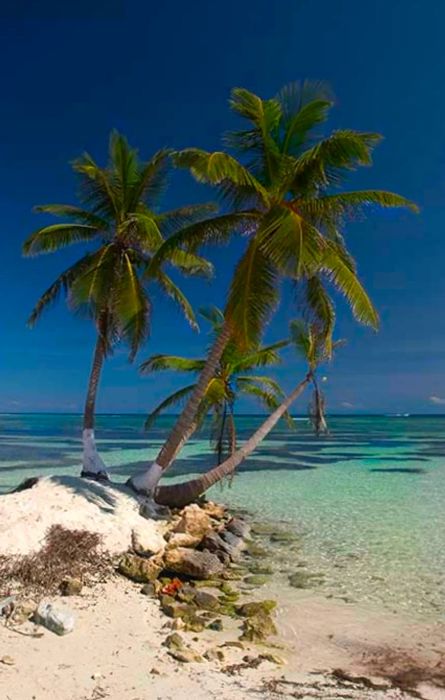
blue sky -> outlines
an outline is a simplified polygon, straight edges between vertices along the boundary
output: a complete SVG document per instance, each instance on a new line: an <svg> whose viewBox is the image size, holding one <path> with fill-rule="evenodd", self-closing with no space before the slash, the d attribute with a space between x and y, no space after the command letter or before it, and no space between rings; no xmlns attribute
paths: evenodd
<svg viewBox="0 0 445 700"><path fill-rule="evenodd" d="M81 254L82 246L51 256L22 260L20 250L24 237L47 220L31 211L35 203L75 201L76 183L67 163L86 149L103 161L109 130L117 127L146 155L165 145L219 147L221 133L232 125L227 103L231 86L244 86L268 98L284 84L303 77L330 81L338 100L331 126L380 131L386 138L375 154L375 166L353 177L354 187L374 186L399 192L421 204L421 215L384 213L349 227L346 238L358 260L360 273L381 313L382 327L378 336L355 325L340 302L338 334L349 342L326 373L331 411L375 411L445 412L445 315L443 311L445 246L445 57L442 32L445 20L445 5L434 0L379 0L357 2L353 0L254 0L142 2L99 3L52 4L44 1L29 15L22 2L3 11L0 46L2 73L0 192L2 206L0 300L1 307L0 380L0 411L81 411L93 343L93 331L86 321L71 317L62 303L48 313L32 332L24 324L36 297L69 262ZM99 411L146 411L182 380L164 375L140 379L121 349L106 367L98 407ZM207 341L205 332L193 334L170 305L155 296L152 338L140 359L153 352L201 353ZM210 253L217 266L214 283L187 282L184 287L197 307L205 301L221 304L241 244ZM183 174L176 174L164 204L170 206L206 199L208 194ZM285 336L288 319L294 315L291 297L285 294L282 305L266 334L269 341ZM302 365L288 352L277 374L287 389L301 376ZM255 411L253 404L243 404L244 411Z"/></svg>

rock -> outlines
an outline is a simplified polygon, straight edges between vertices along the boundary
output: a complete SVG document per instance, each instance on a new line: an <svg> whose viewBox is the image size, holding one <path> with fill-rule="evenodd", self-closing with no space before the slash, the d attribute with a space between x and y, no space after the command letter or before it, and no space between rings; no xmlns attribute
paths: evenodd
<svg viewBox="0 0 445 700"><path fill-rule="evenodd" d="M299 539L295 534L285 531L275 531L270 536L270 541L276 543L289 543L294 542Z"/></svg>
<svg viewBox="0 0 445 700"><path fill-rule="evenodd" d="M266 575L254 574L256 575L250 575L244 578L244 583L245 583L252 586L261 586L265 584L269 581L269 577Z"/></svg>
<svg viewBox="0 0 445 700"><path fill-rule="evenodd" d="M173 533L170 537L167 544L167 548L171 549L175 547L189 547L193 548L197 546L201 541L202 537L194 535L187 533Z"/></svg>
<svg viewBox="0 0 445 700"><path fill-rule="evenodd" d="M174 650L173 649L168 652L170 656L172 656L176 660L184 663L199 662L197 663L203 662L203 657L196 652L190 649Z"/></svg>
<svg viewBox="0 0 445 700"><path fill-rule="evenodd" d="M251 529L249 524L243 520L239 518L233 518L226 524L226 529L231 533L239 538L244 539L249 538Z"/></svg>
<svg viewBox="0 0 445 700"><path fill-rule="evenodd" d="M208 623L207 629L209 629L213 631L221 631L224 629L222 620L218 618L218 619L213 620L209 625Z"/></svg>
<svg viewBox="0 0 445 700"><path fill-rule="evenodd" d="M303 571L298 571L289 575L288 581L291 586L296 588L303 589L308 589L321 584L323 580L323 576L320 574L316 574Z"/></svg>
<svg viewBox="0 0 445 700"><path fill-rule="evenodd" d="M193 602L197 594L196 588L190 585L186 584L179 589L177 594L177 598L183 602L189 603Z"/></svg>
<svg viewBox="0 0 445 700"><path fill-rule="evenodd" d="M265 640L269 636L277 634L277 630L273 621L269 614L262 612L252 617L248 617L244 622L242 628L242 634L239 640L253 642L260 642Z"/></svg>
<svg viewBox="0 0 445 700"><path fill-rule="evenodd" d="M150 583L143 584L145 585L141 588L141 594L148 596L155 596L157 593L155 585L152 581Z"/></svg>
<svg viewBox="0 0 445 700"><path fill-rule="evenodd" d="M198 580L194 581L194 587L197 588L221 588L224 582L218 579L212 579L208 580L204 579L202 580Z"/></svg>
<svg viewBox="0 0 445 700"><path fill-rule="evenodd" d="M184 621L185 626L184 627L185 631L188 631L196 633L201 633L205 628L208 621L204 618L196 615L192 615L185 618Z"/></svg>
<svg viewBox="0 0 445 700"><path fill-rule="evenodd" d="M195 503L186 507L182 510L180 519L173 529L173 532L178 533L185 533L202 538L211 528L211 520L209 515Z"/></svg>
<svg viewBox="0 0 445 700"><path fill-rule="evenodd" d="M175 548L177 549L167 550L165 556L165 568L176 573L186 575L198 579L209 579L219 576L224 570L223 565L215 555L207 551L198 551L185 548Z"/></svg>
<svg viewBox="0 0 445 700"><path fill-rule="evenodd" d="M225 658L224 652L220 649L216 648L214 648L207 650L204 654L204 658L209 661L218 661L222 662L226 659Z"/></svg>
<svg viewBox="0 0 445 700"><path fill-rule="evenodd" d="M12 617L13 621L17 624L21 624L27 621L35 612L38 606L36 602L32 600L24 600L15 606Z"/></svg>
<svg viewBox="0 0 445 700"><path fill-rule="evenodd" d="M251 562L248 566L248 570L249 570L251 574L269 575L273 575L273 570L272 566L255 562Z"/></svg>
<svg viewBox="0 0 445 700"><path fill-rule="evenodd" d="M245 541L228 530L224 529L220 533L221 538L229 548L228 552L232 560L233 561L237 561L240 559L242 552L246 549L246 545Z"/></svg>
<svg viewBox="0 0 445 700"><path fill-rule="evenodd" d="M166 546L166 542L161 534L156 529L140 526L133 528L131 535L132 547L136 554L148 557L163 552Z"/></svg>
<svg viewBox="0 0 445 700"><path fill-rule="evenodd" d="M245 603L235 609L239 615L249 618L258 615L264 614L268 615L275 609L277 605L276 601L272 600L262 600L264 601L251 602Z"/></svg>
<svg viewBox="0 0 445 700"><path fill-rule="evenodd" d="M183 619L178 617L178 618L173 619L172 623L171 624L171 629L176 631L185 629L185 623Z"/></svg>
<svg viewBox="0 0 445 700"><path fill-rule="evenodd" d="M185 643L182 637L178 633L174 632L167 637L162 644L164 646L171 650L181 650L185 648Z"/></svg>
<svg viewBox="0 0 445 700"><path fill-rule="evenodd" d="M140 583L151 582L157 579L163 568L152 559L145 559L137 555L128 553L120 560L118 567L119 572L132 580Z"/></svg>
<svg viewBox="0 0 445 700"><path fill-rule="evenodd" d="M1 663L5 665L11 666L15 665L15 661L11 656L7 655L0 657L0 663Z"/></svg>
<svg viewBox="0 0 445 700"><path fill-rule="evenodd" d="M71 610L53 603L47 600L40 601L40 603L34 615L35 622L45 627L51 631L59 635L66 635L74 629L75 620L74 615Z"/></svg>
<svg viewBox="0 0 445 700"><path fill-rule="evenodd" d="M163 595L160 602L162 611L169 617L176 618L185 616L190 613L190 609L188 605L184 603L180 603L176 601L173 597L167 595Z"/></svg>
<svg viewBox="0 0 445 700"><path fill-rule="evenodd" d="M221 561L226 565L233 561L237 561L240 557L244 545L243 541L231 534L223 530L220 534L213 532L208 533L202 540L200 544L200 549L209 551L216 554ZM229 540L230 537L237 541L237 546L234 546ZM238 542L241 543L242 546L238 546Z"/></svg>
<svg viewBox="0 0 445 700"><path fill-rule="evenodd" d="M260 545L255 542L249 542L246 547L248 553L251 557L260 558L267 557L270 553L269 551Z"/></svg>
<svg viewBox="0 0 445 700"><path fill-rule="evenodd" d="M83 585L81 580L76 578L65 578L60 585L60 591L63 596L71 596L80 595L81 591L82 591Z"/></svg>
<svg viewBox="0 0 445 700"><path fill-rule="evenodd" d="M211 502L207 502L202 504L201 508L212 518L217 520L221 520L225 517L226 510L225 506Z"/></svg>
<svg viewBox="0 0 445 700"><path fill-rule="evenodd" d="M210 593L200 590L198 590L195 595L194 600L197 606L204 609L209 610L214 610L218 608L220 604L219 599L214 595Z"/></svg>
<svg viewBox="0 0 445 700"><path fill-rule="evenodd" d="M252 524L251 529L252 533L262 536L269 536L276 531L276 526L270 523L257 522Z"/></svg>

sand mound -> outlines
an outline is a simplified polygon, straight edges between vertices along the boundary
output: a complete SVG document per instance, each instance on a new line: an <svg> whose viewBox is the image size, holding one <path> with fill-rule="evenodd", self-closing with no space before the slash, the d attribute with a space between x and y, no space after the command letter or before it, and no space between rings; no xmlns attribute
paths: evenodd
<svg viewBox="0 0 445 700"><path fill-rule="evenodd" d="M53 477L41 478L33 488L15 493L0 496L0 550L3 555L25 555L39 550L42 546L47 532L53 525L60 525L67 529L85 530L99 534L102 539L102 549L112 554L124 552L131 546L133 533L137 532L138 538L148 543L156 551L161 549L164 544L162 536L166 529L166 523L162 521L147 520L139 515L140 504L135 496L123 485L105 485L70 476Z"/></svg>

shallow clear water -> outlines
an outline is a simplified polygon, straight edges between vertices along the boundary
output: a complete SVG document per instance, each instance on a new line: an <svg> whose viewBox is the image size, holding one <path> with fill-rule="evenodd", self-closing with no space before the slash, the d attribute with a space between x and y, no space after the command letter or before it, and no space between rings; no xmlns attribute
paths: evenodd
<svg viewBox="0 0 445 700"><path fill-rule="evenodd" d="M235 506L249 509L257 519L283 522L301 537L301 547L296 551L284 546L274 548L274 555L286 571L305 570L322 574L323 578L318 590L325 595L372 603L384 608L424 617L445 618L445 417L439 416L407 417L339 417L330 419L331 437L318 439L313 436L305 420L297 420L294 432L283 426L276 429L242 468L230 488L215 487L213 496ZM79 439L80 417L71 415L0 415L0 491L7 491L31 474L74 473L79 467L80 448ZM141 430L141 416L99 416L97 430L101 452L115 480L124 480L155 455L173 419L167 417L148 435ZM171 474L176 478L202 471L214 462L204 434L189 442ZM247 437L262 418L245 416L238 419L240 438Z"/></svg>

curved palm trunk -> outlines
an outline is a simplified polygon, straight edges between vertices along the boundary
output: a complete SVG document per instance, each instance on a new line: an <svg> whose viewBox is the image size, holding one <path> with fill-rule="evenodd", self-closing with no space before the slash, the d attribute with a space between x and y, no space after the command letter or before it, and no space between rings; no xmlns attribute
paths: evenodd
<svg viewBox="0 0 445 700"><path fill-rule="evenodd" d="M182 507L192 502L212 486L227 476L233 473L242 461L253 452L256 448L274 427L291 405L302 393L312 378L308 374L305 379L301 382L297 386L278 408L272 413L255 433L247 440L245 444L228 459L205 474L188 482L159 487L156 492L155 499L157 503L174 507Z"/></svg>
<svg viewBox="0 0 445 700"><path fill-rule="evenodd" d="M231 324L226 320L211 350L205 365L200 375L195 387L155 461L143 472L133 477L129 480L130 485L138 491L150 494L157 485L163 473L172 463L181 449L195 429L195 418L209 382L213 377L217 368L223 352L231 336Z"/></svg>
<svg viewBox="0 0 445 700"><path fill-rule="evenodd" d="M98 333L88 385L87 394L84 411L82 440L83 438L83 452L82 475L93 475L106 474L106 469L105 465L97 451L94 434L95 416L95 410L98 386L105 357L105 351L103 339L100 333Z"/></svg>

